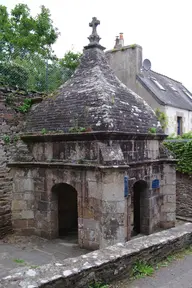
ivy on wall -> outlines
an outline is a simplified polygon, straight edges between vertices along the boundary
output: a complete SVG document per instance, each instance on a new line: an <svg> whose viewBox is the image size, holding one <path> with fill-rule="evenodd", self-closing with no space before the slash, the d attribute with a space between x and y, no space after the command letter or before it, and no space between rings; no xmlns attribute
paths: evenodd
<svg viewBox="0 0 192 288"><path fill-rule="evenodd" d="M156 116L160 123L163 130L165 130L168 126L168 117L165 113L161 111L157 108L155 111Z"/></svg>
<svg viewBox="0 0 192 288"><path fill-rule="evenodd" d="M177 164L176 169L181 172L184 173L192 174L192 132L188 132L190 133L186 133L179 137L167 137L175 141L164 141L164 143L165 147L169 149L170 151L174 153L175 157L178 161Z"/></svg>

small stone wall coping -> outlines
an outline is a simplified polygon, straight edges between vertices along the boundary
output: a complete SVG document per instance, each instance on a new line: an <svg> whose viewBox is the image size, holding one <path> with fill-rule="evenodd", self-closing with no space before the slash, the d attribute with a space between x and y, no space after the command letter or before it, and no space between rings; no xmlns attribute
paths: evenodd
<svg viewBox="0 0 192 288"><path fill-rule="evenodd" d="M41 266L40 268L35 269L19 268L11 271L10 275L1 279L0 282L0 288L7 288L18 287L25 288L50 288L73 287L74 285L79 288L88 287L90 282L102 280L107 282L115 279L119 279L126 275L129 275L132 266L136 261L141 259L146 261L149 263L153 263L165 259L168 255L185 247L186 247L192 243L192 223L187 223L171 229L135 239L125 243L120 243L101 250L98 250L76 258L72 258L62 261Z"/></svg>

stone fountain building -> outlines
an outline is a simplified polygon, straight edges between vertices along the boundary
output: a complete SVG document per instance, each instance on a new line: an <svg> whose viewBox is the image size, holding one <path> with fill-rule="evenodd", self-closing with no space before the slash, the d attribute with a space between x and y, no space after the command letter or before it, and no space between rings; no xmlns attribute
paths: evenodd
<svg viewBox="0 0 192 288"><path fill-rule="evenodd" d="M162 147L161 143L165 136L153 111L145 101L119 81L110 67L103 52L104 48L99 43L100 38L96 30L99 21L95 17L90 24L93 30L89 38L90 42L85 48L80 65L70 80L61 87L55 97L45 100L33 107L27 118L25 131L22 137L23 144L9 164L12 169L13 180L12 211L14 216L13 225L15 231L24 234L34 234L51 239L76 232L79 246L90 249L99 249L120 242L128 241L134 233L150 234L161 229L169 228L175 226L175 176L174 161L169 158Z"/></svg>

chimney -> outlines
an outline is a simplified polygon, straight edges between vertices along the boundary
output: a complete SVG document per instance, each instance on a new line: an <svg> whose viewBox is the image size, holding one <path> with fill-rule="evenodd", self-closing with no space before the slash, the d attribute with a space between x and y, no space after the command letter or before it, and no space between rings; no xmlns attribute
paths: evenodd
<svg viewBox="0 0 192 288"><path fill-rule="evenodd" d="M119 36L116 36L115 43L115 44L114 48L118 48L119 44Z"/></svg>
<svg viewBox="0 0 192 288"><path fill-rule="evenodd" d="M123 33L120 33L119 38L119 45L122 47L124 47L124 40Z"/></svg>

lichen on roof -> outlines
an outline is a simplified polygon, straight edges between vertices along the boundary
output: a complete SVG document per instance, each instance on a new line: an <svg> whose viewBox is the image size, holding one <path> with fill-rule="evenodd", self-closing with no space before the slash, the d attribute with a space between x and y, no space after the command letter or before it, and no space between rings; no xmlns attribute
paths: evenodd
<svg viewBox="0 0 192 288"><path fill-rule="evenodd" d="M162 133L162 130L153 110L150 107L143 99L131 90L126 87L115 75L108 63L107 59L103 51L104 47L99 44L100 38L96 31L97 25L100 23L96 20L92 35L89 36L90 42L85 48L79 66L70 80L59 88L57 95L54 99L47 99L43 101L33 110L29 114L25 132L37 132L46 129L49 131L69 131L73 126L82 127L91 127L92 131L118 131L132 133L148 133L149 129L154 127L157 133Z"/></svg>

